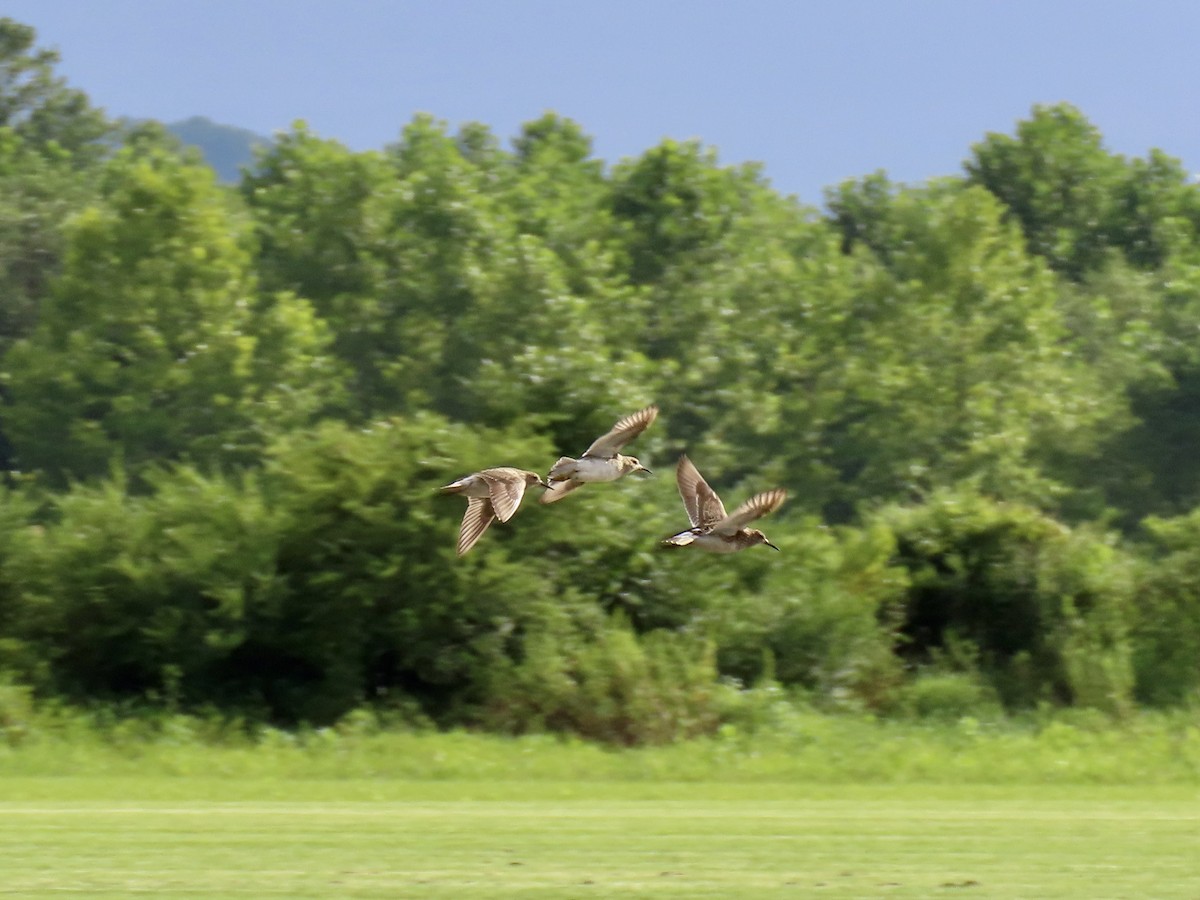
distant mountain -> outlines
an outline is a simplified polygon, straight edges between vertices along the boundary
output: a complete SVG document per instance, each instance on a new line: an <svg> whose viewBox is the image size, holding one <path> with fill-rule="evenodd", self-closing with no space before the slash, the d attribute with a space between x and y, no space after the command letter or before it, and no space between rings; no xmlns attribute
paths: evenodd
<svg viewBox="0 0 1200 900"><path fill-rule="evenodd" d="M218 124L204 117L195 116L188 119L166 125L167 130L174 134L185 144L197 147L222 181L232 183L241 179L241 168L251 166L254 160L254 148L273 144L271 139L242 128Z"/></svg>

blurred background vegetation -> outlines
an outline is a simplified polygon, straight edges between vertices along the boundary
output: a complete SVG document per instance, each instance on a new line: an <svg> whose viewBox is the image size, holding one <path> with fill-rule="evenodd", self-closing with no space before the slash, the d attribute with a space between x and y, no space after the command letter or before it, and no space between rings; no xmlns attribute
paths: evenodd
<svg viewBox="0 0 1200 900"><path fill-rule="evenodd" d="M527 124L507 147L485 127L415 117L385 151L354 152L299 125L258 150L256 164L230 185L158 124L112 122L60 78L29 27L0 19L0 556L0 677L9 698L220 714L271 724L330 723L367 708L402 720L518 732L557 730L629 745L715 732L735 716L742 687L770 685L811 706L898 715L968 715L1070 705L1124 717L1139 708L1195 704L1200 686L1200 186L1167 154L1114 155L1085 115L1068 105L1037 107L1009 134L988 134L969 150L960 174L913 186L873 173L830 189L821 210L776 193L756 166L723 166L710 146L667 141L611 166L597 159L580 125L552 113ZM653 401L664 413L635 450L660 476L585 492L550 510L530 505L460 561L453 555L461 505L436 496L435 487L488 464L546 470L559 453L576 454L618 417ZM684 523L670 472L685 450L729 503L778 484L791 500L764 528L784 553L715 558L657 552L656 540Z"/></svg>

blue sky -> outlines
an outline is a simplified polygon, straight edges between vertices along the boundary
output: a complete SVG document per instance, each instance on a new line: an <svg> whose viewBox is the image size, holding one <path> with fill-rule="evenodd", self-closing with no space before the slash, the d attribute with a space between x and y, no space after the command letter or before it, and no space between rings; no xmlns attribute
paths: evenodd
<svg viewBox="0 0 1200 900"><path fill-rule="evenodd" d="M269 134L303 118L318 133L362 150L390 143L416 112L429 112L455 126L470 120L486 123L506 144L522 124L549 109L574 119L593 137L597 156L611 162L640 153L664 138L698 138L717 149L722 162L759 161L777 189L819 204L824 187L880 169L903 182L959 172L972 144L990 131L1010 132L1035 103L1072 102L1100 128L1110 149L1135 156L1159 147L1200 172L1200 4L1186 0L876 0L724 0L609 0L591 3L545 0L6 0L0 13L36 27L40 44L57 48L64 58L59 72L111 114L173 121L195 115Z"/></svg>

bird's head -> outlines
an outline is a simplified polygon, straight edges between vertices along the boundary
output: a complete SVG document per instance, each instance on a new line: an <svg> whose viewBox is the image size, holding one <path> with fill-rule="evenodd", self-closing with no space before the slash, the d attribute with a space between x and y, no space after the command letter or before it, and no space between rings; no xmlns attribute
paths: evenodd
<svg viewBox="0 0 1200 900"><path fill-rule="evenodd" d="M763 544L779 552L780 548L770 542L766 536L761 530L755 529L746 529L746 534L750 537L750 542L749 546L753 546L759 544Z"/></svg>
<svg viewBox="0 0 1200 900"><path fill-rule="evenodd" d="M531 472L525 472L525 482L527 487L531 487L535 485L545 489L551 489L552 485L543 479L539 474Z"/></svg>
<svg viewBox="0 0 1200 900"><path fill-rule="evenodd" d="M627 474L635 472L643 472L652 476L652 471L641 463L636 457L630 456L618 456L622 474Z"/></svg>

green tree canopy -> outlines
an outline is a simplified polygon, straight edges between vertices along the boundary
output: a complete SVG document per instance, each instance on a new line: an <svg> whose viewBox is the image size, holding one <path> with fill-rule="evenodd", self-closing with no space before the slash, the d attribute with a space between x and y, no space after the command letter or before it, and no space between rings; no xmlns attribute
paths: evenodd
<svg viewBox="0 0 1200 900"><path fill-rule="evenodd" d="M1110 252L1120 252L1136 266L1151 268L1161 265L1180 240L1194 242L1200 227L1200 189L1190 183L1179 162L1155 150L1144 160L1129 160L1105 149L1099 130L1071 105L1035 106L1031 117L1019 123L1015 135L992 133L975 146L965 168L969 179L996 194L1020 223L1031 251L1047 259L1051 266L1074 280L1102 267Z"/></svg>
<svg viewBox="0 0 1200 900"><path fill-rule="evenodd" d="M100 111L91 106L85 93L67 86L66 81L53 72L60 58L56 50L35 48L36 34L34 29L6 17L0 19L0 128L11 128L30 146L46 153L66 155L80 164L92 161L106 150L101 139L111 134L112 126Z"/></svg>
<svg viewBox="0 0 1200 900"><path fill-rule="evenodd" d="M253 245L248 219L214 183L211 171L157 149L142 153L133 148L117 155L104 171L101 200L69 223L65 265L37 329L8 355L6 381L10 394L5 424L21 467L46 471L55 479L103 474L115 458L133 466L188 457L203 462L247 461L272 431L307 421L337 387L325 353L326 330L307 305L286 294L260 298L250 267Z"/></svg>

